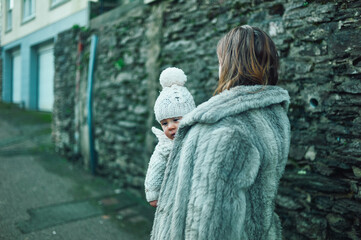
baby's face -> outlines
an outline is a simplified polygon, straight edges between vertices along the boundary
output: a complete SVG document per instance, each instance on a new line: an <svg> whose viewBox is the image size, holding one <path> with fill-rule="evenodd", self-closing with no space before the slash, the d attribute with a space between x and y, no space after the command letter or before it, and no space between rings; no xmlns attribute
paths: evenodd
<svg viewBox="0 0 361 240"><path fill-rule="evenodd" d="M177 117L173 118L170 118L164 119L160 121L162 128L165 134L168 138L173 140L177 131L179 123L182 118L183 117Z"/></svg>

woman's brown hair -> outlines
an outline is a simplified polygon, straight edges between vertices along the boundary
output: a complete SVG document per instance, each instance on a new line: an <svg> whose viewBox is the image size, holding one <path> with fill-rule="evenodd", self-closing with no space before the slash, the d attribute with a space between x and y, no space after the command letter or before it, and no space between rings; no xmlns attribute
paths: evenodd
<svg viewBox="0 0 361 240"><path fill-rule="evenodd" d="M274 43L271 39L265 32L258 28L245 25L233 29L220 40L217 47L217 51L220 67L219 82L214 94L217 94L227 89L240 85L276 85L278 80L278 75L277 71L278 67L278 54Z"/></svg>

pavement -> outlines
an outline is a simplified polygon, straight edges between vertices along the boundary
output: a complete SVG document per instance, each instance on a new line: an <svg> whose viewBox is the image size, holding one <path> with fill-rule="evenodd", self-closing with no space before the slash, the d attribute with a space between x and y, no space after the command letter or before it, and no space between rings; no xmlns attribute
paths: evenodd
<svg viewBox="0 0 361 240"><path fill-rule="evenodd" d="M106 179L96 176L92 176L89 171L73 162L67 160L55 153L53 144L51 140L51 113L22 110L13 105L0 103L0 240L41 240L46 239L63 240L128 240L149 239L154 213L154 209L146 203L145 199L135 196L111 183Z"/></svg>

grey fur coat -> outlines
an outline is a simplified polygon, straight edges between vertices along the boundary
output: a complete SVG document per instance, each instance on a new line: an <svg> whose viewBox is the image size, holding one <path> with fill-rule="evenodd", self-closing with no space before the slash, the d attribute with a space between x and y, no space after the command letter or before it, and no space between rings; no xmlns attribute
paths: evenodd
<svg viewBox="0 0 361 240"><path fill-rule="evenodd" d="M279 181L283 173L289 151L290 137L290 124L286 114L289 103L289 96L287 91L277 86L267 86L263 88L259 86L238 86L217 95L201 105L182 119L166 169L159 197L151 238L158 240L162 239L173 240L181 239L198 240L258 240L282 239L280 222L278 216L274 212L274 200L277 193Z"/></svg>

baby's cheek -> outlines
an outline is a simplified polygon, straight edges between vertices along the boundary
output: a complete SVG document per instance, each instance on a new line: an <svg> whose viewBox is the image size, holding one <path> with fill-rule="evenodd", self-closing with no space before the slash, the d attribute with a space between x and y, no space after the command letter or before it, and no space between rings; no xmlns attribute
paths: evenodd
<svg viewBox="0 0 361 240"><path fill-rule="evenodd" d="M164 133L166 131L166 127L162 125L161 126Z"/></svg>

